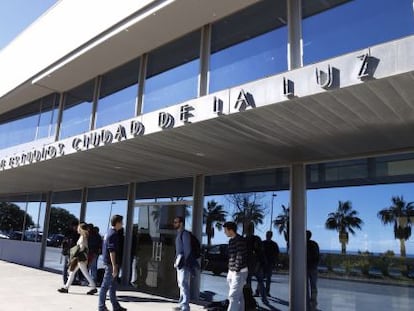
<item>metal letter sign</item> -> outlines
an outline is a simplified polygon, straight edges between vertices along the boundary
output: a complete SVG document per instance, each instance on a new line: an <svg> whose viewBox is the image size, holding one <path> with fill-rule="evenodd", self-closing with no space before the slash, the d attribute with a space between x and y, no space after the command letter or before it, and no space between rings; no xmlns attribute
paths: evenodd
<svg viewBox="0 0 414 311"><path fill-rule="evenodd" d="M162 129L166 129L174 126L174 118L171 114L164 112L160 112L159 115L159 120L158 124Z"/></svg>
<svg viewBox="0 0 414 311"><path fill-rule="evenodd" d="M330 65L328 65L328 71L326 72L323 71L318 69L317 67L315 70L316 76L316 80L317 84L321 86L322 88L327 89L332 86L333 81L333 77L332 70Z"/></svg>
<svg viewBox="0 0 414 311"><path fill-rule="evenodd" d="M251 95L252 94L247 93L242 89L239 94L235 104L234 108L239 110L240 111L245 111L249 106L253 108L255 108L255 106L253 98Z"/></svg>
<svg viewBox="0 0 414 311"><path fill-rule="evenodd" d="M360 69L358 72L358 77L361 81L362 80L366 79L372 76L372 71L370 67L371 59L372 59L369 53L367 53L358 57L362 62Z"/></svg>
<svg viewBox="0 0 414 311"><path fill-rule="evenodd" d="M215 95L214 97L213 108L213 112L217 114L218 115L222 115L223 113L223 101L217 97Z"/></svg>
<svg viewBox="0 0 414 311"><path fill-rule="evenodd" d="M283 95L288 98L290 98L294 97L294 85L293 81L290 80L284 77L283 80Z"/></svg>
<svg viewBox="0 0 414 311"><path fill-rule="evenodd" d="M193 116L190 111L194 110L194 108L192 106L188 105L184 105L180 107L180 120L184 122L185 123L192 123L189 120L190 117L194 117Z"/></svg>

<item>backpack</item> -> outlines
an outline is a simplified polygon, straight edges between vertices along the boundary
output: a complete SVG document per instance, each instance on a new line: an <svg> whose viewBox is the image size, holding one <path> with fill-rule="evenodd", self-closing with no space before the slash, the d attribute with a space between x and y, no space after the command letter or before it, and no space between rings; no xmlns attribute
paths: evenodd
<svg viewBox="0 0 414 311"><path fill-rule="evenodd" d="M187 231L190 236L191 250L191 254L194 259L199 259L201 256L201 245L198 239L190 232L190 231L184 230ZM181 238L182 240L182 236L181 234Z"/></svg>

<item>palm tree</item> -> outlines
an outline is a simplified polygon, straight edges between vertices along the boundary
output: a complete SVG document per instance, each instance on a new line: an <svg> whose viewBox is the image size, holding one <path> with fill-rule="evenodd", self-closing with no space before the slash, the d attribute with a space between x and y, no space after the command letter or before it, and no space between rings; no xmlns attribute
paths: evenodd
<svg viewBox="0 0 414 311"><path fill-rule="evenodd" d="M289 249L289 216L290 218L289 212L290 208L282 204L281 206L282 208L282 212L277 216L275 220L273 220L273 224L278 230L279 234L283 234L284 238L285 238L287 250Z"/></svg>
<svg viewBox="0 0 414 311"><path fill-rule="evenodd" d="M214 226L220 231L222 228L222 224L226 221L227 211L223 211L223 206L219 204L216 201L212 200L207 202L207 206L204 210L203 221L206 225L207 243L208 247L211 245L211 241L214 236Z"/></svg>
<svg viewBox="0 0 414 311"><path fill-rule="evenodd" d="M403 198L403 196L393 196L391 200L393 204L389 207L381 210L377 214L381 221L385 225L390 224L394 224L394 238L400 240L400 256L405 258L406 254L405 242L409 239L411 235L411 219L414 219L414 202L410 202L406 203Z"/></svg>
<svg viewBox="0 0 414 311"><path fill-rule="evenodd" d="M247 228L250 223L254 223L255 227L259 224L263 224L264 214L264 209L262 209L260 204L253 202L249 201L248 197L244 197L242 201L241 207L238 211L233 214L233 218L236 223L243 225L243 236Z"/></svg>
<svg viewBox="0 0 414 311"><path fill-rule="evenodd" d="M358 217L357 218L358 212L352 209L352 203L349 201L344 201L346 202L339 201L338 207L336 211L328 214L328 219L326 220L325 227L330 230L336 230L339 234L339 241L341 244L341 253L346 255L346 246L349 240L349 232L355 236L355 229L361 230L361 225L363 225L363 221Z"/></svg>

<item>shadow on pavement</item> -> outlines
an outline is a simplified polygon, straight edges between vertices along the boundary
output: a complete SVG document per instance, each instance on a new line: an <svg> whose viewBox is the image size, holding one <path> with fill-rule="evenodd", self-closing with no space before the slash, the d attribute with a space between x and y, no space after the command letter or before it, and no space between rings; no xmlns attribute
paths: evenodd
<svg viewBox="0 0 414 311"><path fill-rule="evenodd" d="M125 296L120 295L122 296L117 295L118 301L123 302L145 302L164 303L172 303L172 301L167 299L157 298L147 297L149 298L143 297Z"/></svg>

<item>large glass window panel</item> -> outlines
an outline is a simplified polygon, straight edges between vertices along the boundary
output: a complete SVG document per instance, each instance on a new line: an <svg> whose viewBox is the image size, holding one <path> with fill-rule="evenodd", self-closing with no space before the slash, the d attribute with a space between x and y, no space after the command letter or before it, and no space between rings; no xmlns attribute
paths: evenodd
<svg viewBox="0 0 414 311"><path fill-rule="evenodd" d="M307 18L303 19L304 61L305 64L313 63L325 59L333 57L360 49L406 36L414 33L413 12L413 4L411 0L401 0L397 2L388 0L355 0ZM336 1L325 1L328 3ZM305 0L304 7L307 5Z"/></svg>
<svg viewBox="0 0 414 311"><path fill-rule="evenodd" d="M2 201L0 207L0 212L1 216L0 229L4 237L11 240L24 240L24 230L33 224L31 217L27 217L26 212L26 208L27 202L23 201L15 202Z"/></svg>
<svg viewBox="0 0 414 311"><path fill-rule="evenodd" d="M39 139L49 137L54 137L56 132L57 121L58 113L58 104L59 96L55 94L44 98L41 102L41 110L39 115L38 130L37 128L36 138Z"/></svg>
<svg viewBox="0 0 414 311"><path fill-rule="evenodd" d="M226 299L228 294L228 288L225 278L228 268L228 246L229 238L225 235L222 225L225 221L235 221L238 226L237 234L246 236L246 229L249 223L253 222L255 226L254 234L258 236L262 241L266 239L266 231L273 231L272 240L277 243L280 252L271 277L269 302L272 309L283 310L288 310L289 284L289 276L287 248L287 242L284 234L289 226L287 225L288 219L286 209L289 209L289 191L274 191L239 193L228 193L221 195L209 195L204 198L203 245L202 269L200 290L201 299L209 301L221 301ZM279 234L279 229L275 227L272 221L279 217L284 220L282 228ZM252 277L252 288L254 292L257 288L257 279ZM261 305L261 297L256 300Z"/></svg>
<svg viewBox="0 0 414 311"><path fill-rule="evenodd" d="M138 89L138 84L139 60L136 59L102 76L100 91L97 108L96 117L96 128L97 128L123 120L134 117L135 113L136 100Z"/></svg>
<svg viewBox="0 0 414 311"><path fill-rule="evenodd" d="M81 205L80 201L81 197L81 191L68 191L64 192L54 193L52 198L47 245L45 256L44 265L47 268L57 271L63 271L63 269L68 269L65 266L65 261L62 256L62 243L64 235L70 230L74 222L79 221Z"/></svg>
<svg viewBox="0 0 414 311"><path fill-rule="evenodd" d="M287 59L286 48L287 44L286 11L286 6L282 2L266 0L228 17L213 24L212 33L209 90L210 93L227 88L265 77L287 70Z"/></svg>
<svg viewBox="0 0 414 311"><path fill-rule="evenodd" d="M39 116L37 115L31 115L33 116L26 117L19 119L0 125L0 144L1 148L5 148L29 142L35 139L37 125Z"/></svg>
<svg viewBox="0 0 414 311"><path fill-rule="evenodd" d="M403 217L397 217L392 212L383 214L393 216L388 224L384 224L381 211L392 211L395 204L392 198L402 199L401 207L407 207L408 203L414 201L413 191L414 183L377 185L351 187L338 187L327 189L307 190L307 229L312 232L312 239L319 244L320 252L320 258L317 270L318 279L317 286L317 305L319 310L411 310L413 293L412 289L414 270L414 244L412 235L398 236L402 232L409 232L408 227L413 226ZM348 298L340 301L334 297L346 297ZM402 225L401 229L396 230L395 224ZM405 249L405 256L400 252ZM348 168L352 171L352 166Z"/></svg>
<svg viewBox="0 0 414 311"><path fill-rule="evenodd" d="M95 80L92 80L67 92L65 98L64 110L62 116L62 121L60 127L60 139L62 139L89 131L90 127L90 122L92 110L94 88Z"/></svg>
<svg viewBox="0 0 414 311"><path fill-rule="evenodd" d="M199 67L200 31L196 31L185 36L150 53L148 57L148 64L143 101L143 113L147 113L197 97Z"/></svg>

